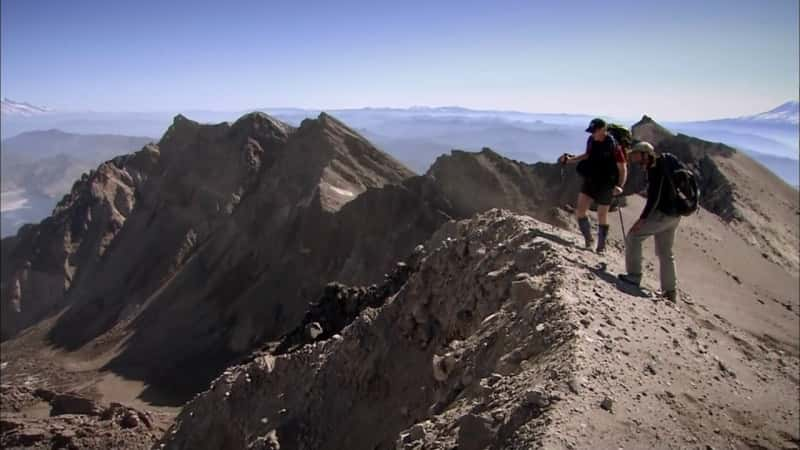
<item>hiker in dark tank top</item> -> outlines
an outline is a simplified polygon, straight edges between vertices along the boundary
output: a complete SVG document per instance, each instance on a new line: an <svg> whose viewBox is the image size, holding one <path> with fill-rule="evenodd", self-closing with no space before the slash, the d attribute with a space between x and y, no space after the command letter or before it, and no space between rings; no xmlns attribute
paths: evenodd
<svg viewBox="0 0 800 450"><path fill-rule="evenodd" d="M602 253L605 249L607 236L609 231L608 214L613 198L622 194L627 177L627 168L624 150L607 131L607 124L601 119L597 118L592 120L586 132L592 133L587 140L586 152L579 156L563 155L558 162L562 164L578 164L578 172L583 178L583 183L577 200L576 213L579 228L585 240L586 248L592 248L594 244L591 226L588 216L588 211L593 200L597 205L598 227L597 253Z"/></svg>

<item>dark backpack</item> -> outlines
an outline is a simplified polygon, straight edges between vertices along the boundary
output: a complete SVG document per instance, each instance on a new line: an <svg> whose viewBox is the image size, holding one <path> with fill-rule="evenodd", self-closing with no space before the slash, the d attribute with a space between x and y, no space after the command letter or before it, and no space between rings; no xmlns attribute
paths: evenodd
<svg viewBox="0 0 800 450"><path fill-rule="evenodd" d="M587 151L589 151L589 157L579 162L576 168L578 174L599 186L613 187L618 183L619 175L617 164L614 153L617 147L617 142L610 133L606 138L609 142L599 147L593 148L594 139L590 136L587 141Z"/></svg>
<svg viewBox="0 0 800 450"><path fill-rule="evenodd" d="M666 187L671 190L671 195L668 197L672 199L671 211L674 211L675 215L688 216L694 213L699 209L700 193L695 173L676 157L673 155L666 153L661 155L668 164L665 165L665 169L664 178L667 185Z"/></svg>

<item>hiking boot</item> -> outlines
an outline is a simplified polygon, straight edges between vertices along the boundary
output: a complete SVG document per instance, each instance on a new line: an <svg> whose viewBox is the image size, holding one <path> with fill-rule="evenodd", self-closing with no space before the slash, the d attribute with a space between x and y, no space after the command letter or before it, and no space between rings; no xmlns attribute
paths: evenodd
<svg viewBox="0 0 800 450"><path fill-rule="evenodd" d="M618 277L619 280L627 284L632 285L638 288L640 287L641 279L641 275L627 274L619 274Z"/></svg>
<svg viewBox="0 0 800 450"><path fill-rule="evenodd" d="M594 242L591 231L591 225L588 218L586 217L578 219L579 228L585 240L585 247L589 249L593 247Z"/></svg>
<svg viewBox="0 0 800 450"><path fill-rule="evenodd" d="M673 290L669 291L667 291L662 293L663 298L673 303L677 303L677 297L678 299L677 291Z"/></svg>
<svg viewBox="0 0 800 450"><path fill-rule="evenodd" d="M599 225L598 234L598 244L596 249L597 253L603 253L606 248L606 240L608 233L609 229L609 225Z"/></svg>

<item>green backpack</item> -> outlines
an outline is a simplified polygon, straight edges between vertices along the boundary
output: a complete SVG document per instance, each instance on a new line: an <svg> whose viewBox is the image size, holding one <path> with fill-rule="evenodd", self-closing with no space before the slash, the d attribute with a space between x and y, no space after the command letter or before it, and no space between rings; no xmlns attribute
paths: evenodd
<svg viewBox="0 0 800 450"><path fill-rule="evenodd" d="M627 149L631 147L633 143L633 137L631 133L627 128L622 125L611 123L607 125L607 132L613 137L616 142L624 148L622 149Z"/></svg>

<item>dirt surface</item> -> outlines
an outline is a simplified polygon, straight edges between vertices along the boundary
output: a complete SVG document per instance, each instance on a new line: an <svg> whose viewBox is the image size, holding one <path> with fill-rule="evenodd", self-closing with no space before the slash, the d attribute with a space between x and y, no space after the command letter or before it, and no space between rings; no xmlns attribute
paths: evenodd
<svg viewBox="0 0 800 450"><path fill-rule="evenodd" d="M150 448L154 442L164 431L172 415L134 409L115 402L104 404L78 392L62 392L39 388L35 389L24 385L10 383L0 385L0 398L2 405L0 412L0 444L4 448L41 448L96 449L121 448L143 449Z"/></svg>
<svg viewBox="0 0 800 450"><path fill-rule="evenodd" d="M163 406L142 400L141 396L147 386L137 380L125 380L113 373L99 370L98 364L89 360L76 361L76 355L57 350L41 344L41 329L33 328L26 333L26 338L17 342L25 345L3 343L2 351L0 401L0 444L4 448L73 448L100 449L117 448L146 449L151 447L173 420L180 408Z"/></svg>
<svg viewBox="0 0 800 450"><path fill-rule="evenodd" d="M681 288L711 313L718 315L731 324L765 343L771 343L790 353L797 354L800 343L800 281L792 269L764 257L759 248L746 242L719 217L701 209L697 214L682 220L678 230L675 247L678 275ZM645 242L644 250L645 258L649 263L648 281L655 290L659 287L656 257L652 239ZM632 196L623 211L625 227L630 227L638 217L644 206L644 198ZM621 241L621 233L618 216L613 216L611 231L614 238Z"/></svg>

